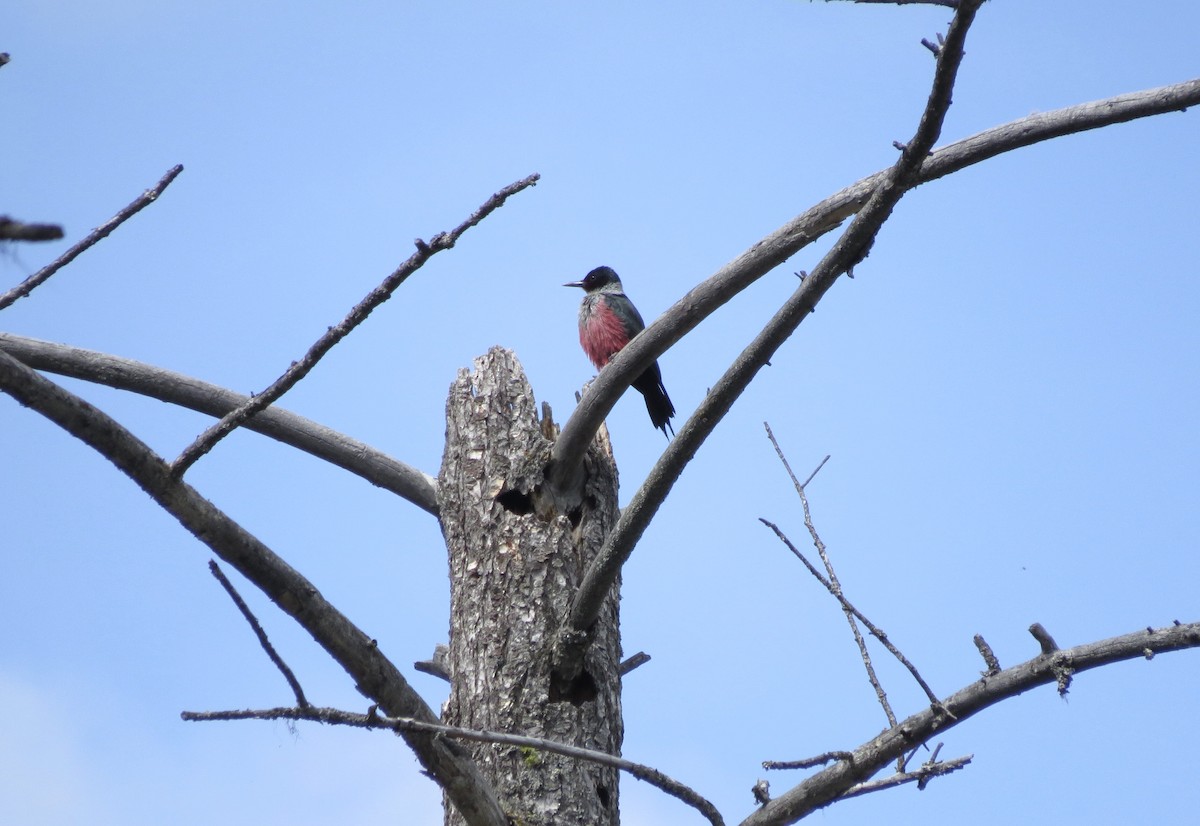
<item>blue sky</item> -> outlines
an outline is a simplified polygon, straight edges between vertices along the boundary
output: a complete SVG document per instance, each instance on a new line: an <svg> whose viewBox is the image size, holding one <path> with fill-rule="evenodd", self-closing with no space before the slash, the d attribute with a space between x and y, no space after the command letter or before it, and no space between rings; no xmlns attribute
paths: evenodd
<svg viewBox="0 0 1200 826"><path fill-rule="evenodd" d="M495 190L536 170L544 177L418 273L282 403L435 474L440 463L446 390L458 370L495 343L512 348L561 421L592 371L575 338L576 292L559 287L602 262L616 268L647 319L809 204L890 163L915 127L934 64L919 40L945 30L947 10L812 3L398 4L79 2L11 3L0 15L4 117L0 212L66 226L64 243L9 249L0 262L3 285L17 283L180 163L187 168L162 199L0 318L0 329L137 358L245 392L263 388L425 238L457 224ZM1038 620L1065 646L1196 616L1199 290L1194 250L1200 121L1191 111L1024 149L917 190L903 201L854 280L839 282L703 447L625 569L624 648L655 658L625 681L626 755L690 783L735 822L750 811L760 762L856 746L885 724L839 610L757 519L775 520L798 544L806 538L794 493L761 429L767 419L800 474L833 455L809 491L815 517L848 593L945 695L969 683L982 666L970 637L981 632L1007 667L1037 653L1026 627ZM0 505L4 526L0 611L0 821L16 823L439 823L441 798L397 738L302 724L182 724L179 711L286 704L290 694L205 566L209 552L89 449L5 397L0 399ZM943 757L974 753L974 765L949 779L837 805L816 816L824 822L1187 822L1200 805L1194 737L1200 657L1182 653L1080 675L1067 702L1046 687L1004 704L946 735ZM447 635L445 553L435 520L392 495L254 434L236 433L188 473L192 483L295 565L374 638L436 708L445 687L410 668ZM974 25L943 141L1051 108L1196 77L1195 3L989 2ZM807 250L725 307L660 359L666 387L685 418L825 246ZM244 592L315 703L361 709L365 702L311 641L246 585ZM172 457L206 425L205 417L101 388L65 382ZM621 400L609 420L627 501L664 446L636 396ZM625 824L699 822L677 802L628 779L622 789ZM880 652L875 661L898 714L922 707L918 689ZM771 774L777 792L800 775Z"/></svg>

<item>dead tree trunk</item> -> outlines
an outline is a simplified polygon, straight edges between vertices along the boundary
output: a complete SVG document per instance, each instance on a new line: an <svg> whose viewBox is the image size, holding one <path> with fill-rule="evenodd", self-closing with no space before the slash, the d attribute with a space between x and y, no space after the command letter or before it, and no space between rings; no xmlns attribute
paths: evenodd
<svg viewBox="0 0 1200 826"><path fill-rule="evenodd" d="M567 685L553 678L549 659L554 637L586 567L617 517L617 474L606 432L602 430L589 451L580 504L566 512L543 494L541 486L556 431L547 411L544 422L538 419L532 389L512 352L497 348L476 360L474 373L461 370L448 399L446 449L439 478L441 526L448 546L451 587L451 624L447 664L453 686L444 717L448 724L548 739L619 755L623 736L619 668L618 592L614 588L597 623L582 675ZM617 770L535 750L476 743L475 756L513 822L527 826L570 824L614 826L619 824ZM464 822L447 803L446 826L458 826Z"/></svg>

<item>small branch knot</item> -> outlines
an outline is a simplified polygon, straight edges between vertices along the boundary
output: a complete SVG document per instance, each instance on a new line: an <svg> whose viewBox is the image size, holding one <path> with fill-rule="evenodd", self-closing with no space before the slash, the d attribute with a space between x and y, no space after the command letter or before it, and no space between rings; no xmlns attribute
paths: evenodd
<svg viewBox="0 0 1200 826"><path fill-rule="evenodd" d="M984 660L987 667L987 671L981 672L983 676L988 677L993 676L1001 671L1001 667L994 653L988 644L981 635L977 634L973 638L974 643L979 651Z"/></svg>
<svg viewBox="0 0 1200 826"><path fill-rule="evenodd" d="M1029 633L1038 641L1043 655L1048 656L1058 651L1059 647L1051 636L1041 624L1034 622L1029 629Z"/></svg>
<svg viewBox="0 0 1200 826"><path fill-rule="evenodd" d="M1053 671L1056 678L1057 691L1061 697L1065 698L1069 690L1075 670L1068 665L1066 658L1056 658L1053 667Z"/></svg>

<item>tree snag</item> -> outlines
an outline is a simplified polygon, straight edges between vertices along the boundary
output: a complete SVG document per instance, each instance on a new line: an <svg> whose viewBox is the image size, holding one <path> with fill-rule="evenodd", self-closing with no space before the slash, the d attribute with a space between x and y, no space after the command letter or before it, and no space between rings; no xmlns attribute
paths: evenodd
<svg viewBox="0 0 1200 826"><path fill-rule="evenodd" d="M448 398L446 447L439 479L440 519L448 550L451 586L451 619L448 664L452 688L442 719L450 725L543 738L619 755L623 736L619 674L618 587L612 590L594 627L581 674L573 680L556 679L551 661L554 638L585 570L617 518L617 473L606 431L602 429L587 453L580 503L566 513L542 488L556 427L539 420L531 386L514 354L498 347L476 360L473 374L461 369ZM477 742L470 748L513 822L529 826L572 823L618 825L618 772L612 768L526 748ZM458 826L465 821L448 805L445 824Z"/></svg>

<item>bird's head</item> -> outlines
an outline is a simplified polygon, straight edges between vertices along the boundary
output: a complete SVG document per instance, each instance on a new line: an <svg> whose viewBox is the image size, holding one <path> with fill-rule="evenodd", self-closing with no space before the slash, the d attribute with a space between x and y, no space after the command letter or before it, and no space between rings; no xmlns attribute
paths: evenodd
<svg viewBox="0 0 1200 826"><path fill-rule="evenodd" d="M581 281L568 282L562 286L583 288L587 293L598 292L622 292L622 284L617 274L611 267L601 266L590 271Z"/></svg>

